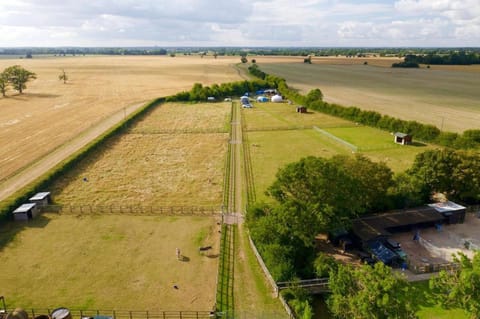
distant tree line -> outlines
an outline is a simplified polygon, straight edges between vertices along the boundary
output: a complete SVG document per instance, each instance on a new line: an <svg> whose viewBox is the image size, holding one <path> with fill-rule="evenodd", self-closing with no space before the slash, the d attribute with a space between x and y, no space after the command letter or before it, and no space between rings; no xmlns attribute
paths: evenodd
<svg viewBox="0 0 480 319"><path fill-rule="evenodd" d="M434 54L430 53L425 55L421 54L410 54L405 56L405 63L409 63L439 65L465 65L480 64L480 54L477 52L470 52L461 51L441 55L439 54Z"/></svg>
<svg viewBox="0 0 480 319"><path fill-rule="evenodd" d="M73 47L53 48L46 47L42 48L0 48L0 54L5 55L16 55L20 56L49 54L58 55L84 55L88 54L123 55L166 55L172 52L182 53L186 55L197 54L203 57L209 53L221 56L261 55L284 56L334 56L363 57L367 55L388 56L392 56L403 57L409 55L444 56L465 53L467 56L473 53L480 54L480 48L375 48L354 48L350 47L346 48L298 47L200 47L176 47L172 48L144 47L117 47L113 48L101 47ZM431 62L427 64L439 64Z"/></svg>
<svg viewBox="0 0 480 319"><path fill-rule="evenodd" d="M418 63L416 62L408 61L404 61L402 62L394 63L393 62L392 67L397 68L418 68L420 67Z"/></svg>
<svg viewBox="0 0 480 319"><path fill-rule="evenodd" d="M403 120L386 115L383 115L375 111L363 110L354 106L347 107L336 104L323 101L323 95L320 89L313 89L306 95L302 95L296 90L288 87L285 79L275 76L269 75L264 72L256 64L248 69L252 75L262 78L268 78L276 83L276 87L283 95L299 104L304 105L314 110L331 115L339 117L369 126L378 128L392 132L401 132L411 134L419 140L457 149L471 149L480 147L480 130L474 129L466 130L461 134L445 131L441 131L436 126L429 124L425 124L414 121Z"/></svg>

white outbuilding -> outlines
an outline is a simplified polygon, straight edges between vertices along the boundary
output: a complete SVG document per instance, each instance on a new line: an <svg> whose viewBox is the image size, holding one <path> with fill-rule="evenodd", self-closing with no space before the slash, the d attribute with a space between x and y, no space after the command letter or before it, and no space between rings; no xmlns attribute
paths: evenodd
<svg viewBox="0 0 480 319"><path fill-rule="evenodd" d="M36 203L25 203L20 206L12 212L15 221L27 221L34 218L39 212L39 208L38 208Z"/></svg>
<svg viewBox="0 0 480 319"><path fill-rule="evenodd" d="M275 103L278 103L283 101L283 100L282 96L277 94L277 95L272 96L271 101Z"/></svg>
<svg viewBox="0 0 480 319"><path fill-rule="evenodd" d="M35 203L39 206L45 206L49 204L51 200L50 196L50 192L40 192L29 198L29 202L31 203Z"/></svg>

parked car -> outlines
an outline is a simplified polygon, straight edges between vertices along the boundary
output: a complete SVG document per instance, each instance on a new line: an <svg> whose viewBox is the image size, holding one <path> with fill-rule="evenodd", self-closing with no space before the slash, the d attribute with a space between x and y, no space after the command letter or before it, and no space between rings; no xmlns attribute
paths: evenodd
<svg viewBox="0 0 480 319"><path fill-rule="evenodd" d="M401 245L400 243L390 238L385 241L385 245L389 248L395 253L403 260L406 260L407 258L407 254L402 250Z"/></svg>

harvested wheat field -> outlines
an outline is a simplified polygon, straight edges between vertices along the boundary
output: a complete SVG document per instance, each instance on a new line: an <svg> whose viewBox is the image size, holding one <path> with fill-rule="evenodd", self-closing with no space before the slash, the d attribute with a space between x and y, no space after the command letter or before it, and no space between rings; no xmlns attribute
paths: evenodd
<svg viewBox="0 0 480 319"><path fill-rule="evenodd" d="M0 275L2 291L10 305L17 305L26 309L37 308L44 309L64 306L71 309L136 310L208 311L214 307L219 247L219 226L213 217L188 217L130 216L110 215L106 216L62 215L46 213L26 224L20 223L3 225L0 233L2 268ZM197 249L201 246L212 246L210 250L202 253ZM181 258L177 261L176 248L180 248Z"/></svg>
<svg viewBox="0 0 480 319"><path fill-rule="evenodd" d="M133 133L144 133L179 132L187 131L192 132L203 132L207 131L214 132L227 132L230 118L231 102L223 102L221 103L196 103L192 104L166 103L150 112L130 130Z"/></svg>
<svg viewBox="0 0 480 319"><path fill-rule="evenodd" d="M126 134L106 146L104 151L89 158L71 173L60 179L51 189L55 202L60 204L125 205L164 206L199 206L220 207L222 202L224 164L227 148L228 134L224 133L190 134L178 133L180 134Z"/></svg>
<svg viewBox="0 0 480 319"><path fill-rule="evenodd" d="M238 61L238 57L206 57L202 59L198 56L178 56L173 58L165 56L78 56L74 57L35 57L31 59L0 59L0 70L12 65L18 64L37 74L37 79L28 83L24 94L18 95L15 91L9 90L6 98L0 98L0 139L2 147L0 149L0 184L30 164L106 119L116 114L127 115L147 101L162 96L167 96L192 87L193 83L199 82L205 85L241 80L240 76L233 66ZM63 68L70 79L65 85L58 78Z"/></svg>
<svg viewBox="0 0 480 319"><path fill-rule="evenodd" d="M480 79L479 74L480 70L479 66L432 66L428 69L423 67L418 69L390 68L391 64L400 60L395 58L312 58L312 64L305 64L300 57L290 58L284 58L258 57L257 62L260 68L265 72L285 78L289 84L305 93L312 89L317 88L321 89L327 102L340 104L346 106L354 106L407 120L414 120L424 123L433 124L441 129L457 132L462 132L467 129L477 129L480 121L480 112L478 107Z"/></svg>

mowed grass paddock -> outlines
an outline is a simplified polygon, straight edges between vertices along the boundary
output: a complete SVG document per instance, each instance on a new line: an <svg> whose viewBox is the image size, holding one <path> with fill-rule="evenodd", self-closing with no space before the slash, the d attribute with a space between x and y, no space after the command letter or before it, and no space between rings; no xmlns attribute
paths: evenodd
<svg viewBox="0 0 480 319"><path fill-rule="evenodd" d="M296 113L295 106L285 104L266 103L264 104L256 103L254 108L242 110L251 157L255 188L257 199L266 199L265 191L273 182L278 169L290 163L307 156L329 157L340 154L351 156L355 153L360 153L377 162L383 161L395 172L400 172L410 167L416 155L434 147L420 143L409 146L396 145L393 141L393 136L388 132L373 128L359 125L348 121L312 111L306 114ZM341 140L358 147L355 151L345 144L313 128L314 126L333 135Z"/></svg>
<svg viewBox="0 0 480 319"><path fill-rule="evenodd" d="M51 189L53 198L56 203L64 205L78 205L87 204L98 205L151 206L155 207L176 206L196 206L221 207L222 201L224 167L228 142L228 133L189 133L185 131L211 128L225 128L229 116L231 104L227 103L211 104L193 104L185 105L168 103L160 106L135 126L130 129L130 133L113 139L105 146L104 150L85 160L69 174L58 180ZM170 133L155 133L156 129L166 129ZM183 122L182 114L189 114Z"/></svg>
<svg viewBox="0 0 480 319"><path fill-rule="evenodd" d="M3 292L9 307L51 309L61 306L77 309L132 310L186 310L207 311L212 309L215 302L216 282L219 248L219 227L214 217L129 216L115 215L60 215L53 213L47 213L27 223L11 223L0 227L0 255L2 262L0 277ZM202 253L197 249L201 246L212 246L212 250ZM182 260L176 259L176 248L181 249Z"/></svg>
<svg viewBox="0 0 480 319"><path fill-rule="evenodd" d="M45 155L116 113L129 113L136 107L158 97L171 95L183 90L189 90L196 81L206 85L242 80L233 65L239 61L239 57L206 57L202 59L198 56L177 56L173 58L168 56L98 56L48 57L34 56L34 59L0 59L0 71L9 66L17 64L37 74L37 79L27 83L27 88L21 96L9 89L5 98L0 97L0 142L0 183L20 170ZM58 78L63 68L67 74L69 79L66 85Z"/></svg>
<svg viewBox="0 0 480 319"><path fill-rule="evenodd" d="M440 128L448 131L461 132L467 129L477 129L480 121L480 111L478 107L480 79L478 66L449 68L441 66L433 66L429 69L425 68L416 69L390 68L391 64L399 60L385 59L336 58L313 58L313 64L304 64L303 60L281 59L265 57L258 57L257 62L260 68L269 74L277 75L286 79L289 85L299 89L304 93L315 88L321 88L327 102L336 103L346 106L354 106L407 120L414 120L435 125ZM365 61L369 65L362 65Z"/></svg>

